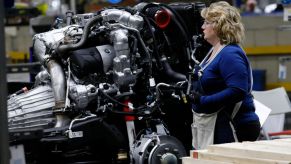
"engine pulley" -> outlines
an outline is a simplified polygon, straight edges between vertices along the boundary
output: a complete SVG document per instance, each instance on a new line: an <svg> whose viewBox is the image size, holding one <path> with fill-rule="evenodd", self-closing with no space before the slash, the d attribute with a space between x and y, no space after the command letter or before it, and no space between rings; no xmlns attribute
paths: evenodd
<svg viewBox="0 0 291 164"><path fill-rule="evenodd" d="M181 163L180 160L181 157L186 156L186 152L181 142L174 137L173 136L163 135L149 134L151 135L146 135L142 137L139 141L136 142L133 153L133 157L136 163L145 164L176 164Z"/></svg>

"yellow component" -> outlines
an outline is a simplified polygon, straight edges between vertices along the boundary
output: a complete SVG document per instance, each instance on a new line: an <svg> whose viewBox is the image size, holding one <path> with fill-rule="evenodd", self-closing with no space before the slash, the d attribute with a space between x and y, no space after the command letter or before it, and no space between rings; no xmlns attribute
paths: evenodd
<svg viewBox="0 0 291 164"><path fill-rule="evenodd" d="M266 88L267 90L276 88L280 87L284 87L286 90L287 91L291 91L291 82L279 82L275 83L272 83L266 84Z"/></svg>
<svg viewBox="0 0 291 164"><path fill-rule="evenodd" d="M28 3L19 2L15 2L14 5L15 8L20 9L24 9L29 7Z"/></svg>
<svg viewBox="0 0 291 164"><path fill-rule="evenodd" d="M182 92L184 91L179 91L181 92L181 96L184 103L185 103L186 105L187 101L186 95Z"/></svg>
<svg viewBox="0 0 291 164"><path fill-rule="evenodd" d="M26 60L29 60L29 54L25 52L13 51L9 51L8 54L10 59L13 60L24 60L22 61Z"/></svg>
<svg viewBox="0 0 291 164"><path fill-rule="evenodd" d="M290 54L291 52L291 45L279 45L275 46L263 46L249 47L245 47L243 48L245 51L247 55L267 55L284 54Z"/></svg>
<svg viewBox="0 0 291 164"><path fill-rule="evenodd" d="M186 96L182 96L183 102L186 104L188 102Z"/></svg>
<svg viewBox="0 0 291 164"><path fill-rule="evenodd" d="M41 10L42 15L46 15L46 11L48 10L48 4L46 3L42 3L38 5L37 4L37 8L40 12Z"/></svg>

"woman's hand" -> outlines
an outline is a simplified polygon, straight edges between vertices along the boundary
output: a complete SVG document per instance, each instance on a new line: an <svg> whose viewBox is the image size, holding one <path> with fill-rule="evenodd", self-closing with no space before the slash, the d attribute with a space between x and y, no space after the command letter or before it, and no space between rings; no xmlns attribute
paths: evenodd
<svg viewBox="0 0 291 164"><path fill-rule="evenodd" d="M189 95L188 94L187 98L190 103L199 104L200 102L200 100L201 94L195 91L191 91Z"/></svg>

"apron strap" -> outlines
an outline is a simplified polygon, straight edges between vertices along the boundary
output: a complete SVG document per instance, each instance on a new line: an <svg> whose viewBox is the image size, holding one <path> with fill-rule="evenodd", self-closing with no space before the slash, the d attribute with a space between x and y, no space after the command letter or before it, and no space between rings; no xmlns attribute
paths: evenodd
<svg viewBox="0 0 291 164"><path fill-rule="evenodd" d="M240 106L241 108L242 101L241 101L237 103L236 104L234 108L233 112L230 119L231 119L229 122L230 126L232 130L233 135L235 142L239 142L236 132L235 128L233 124L233 119L239 110Z"/></svg>

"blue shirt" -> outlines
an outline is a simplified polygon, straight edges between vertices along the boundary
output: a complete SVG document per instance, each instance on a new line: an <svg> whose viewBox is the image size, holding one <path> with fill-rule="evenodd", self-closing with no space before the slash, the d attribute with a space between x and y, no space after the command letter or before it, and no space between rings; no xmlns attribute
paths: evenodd
<svg viewBox="0 0 291 164"><path fill-rule="evenodd" d="M239 110L234 119L235 123L239 124L242 123L252 121L259 120L258 116L255 113L255 109L252 95L250 94L250 90L252 86L252 80L251 75L250 64L244 52L239 45L227 45L222 49L208 66L204 70L202 76L198 81L198 89L202 95L198 104L194 104L193 107L194 111L200 113L212 113L221 109L225 110L230 116L233 111L234 106L237 102L242 101L242 104ZM218 117L221 115L223 114L219 114Z"/></svg>

